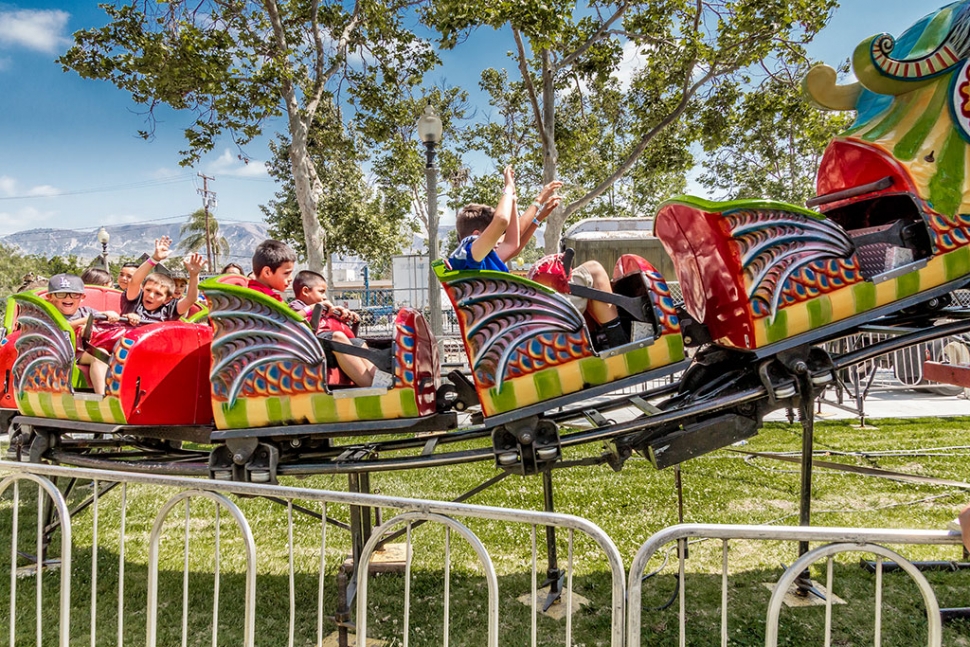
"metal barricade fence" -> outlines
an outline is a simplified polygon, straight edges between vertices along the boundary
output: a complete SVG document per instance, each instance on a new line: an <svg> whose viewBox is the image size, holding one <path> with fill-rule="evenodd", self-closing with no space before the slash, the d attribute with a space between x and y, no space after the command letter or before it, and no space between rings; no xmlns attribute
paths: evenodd
<svg viewBox="0 0 970 647"><path fill-rule="evenodd" d="M609 644L619 647L624 642L625 572L618 550L610 538L592 522L570 515L302 488L223 482L0 461L0 545L0 572L9 569L8 591L0 591L0 636L6 623L11 644L229 644L323 644L325 631L350 624L352 609L335 623L330 617L353 590L353 579L346 590L333 583L353 571L345 556L355 551L348 534L327 529L353 527L355 510L378 521L369 541L356 549L367 569L357 569L356 617L360 646L366 632L397 644L573 644L571 615L563 625L540 620L536 588L545 550L535 541L538 528L557 527L565 555L563 600L572 598L575 576L610 579L595 605L610 612ZM404 576L373 576L380 564L372 560L383 541L403 535ZM33 497L23 495L26 487L37 488L36 522L24 524ZM35 577L35 595L30 597L21 583L26 575ZM382 510L397 510L399 515L380 524ZM511 542L520 552L509 555L509 534L522 540ZM512 598L520 592L529 596L524 606ZM49 557L60 553L59 572ZM500 554L489 552L502 536ZM42 557L45 568L30 569Z"/></svg>
<svg viewBox="0 0 970 647"><path fill-rule="evenodd" d="M677 601L678 645L688 645L688 615L700 621L703 614L708 621L701 630L708 633L690 640L690 644L731 645L731 618L737 618L738 606L728 608L732 592L740 596L739 589L731 585L729 555L731 546L747 541L756 542L758 552L764 551L770 542L825 542L794 561L774 584L765 615L764 645L774 647L778 644L781 607L786 595L797 578L810 566L825 559L826 569L823 636L805 635L810 623L800 618L797 643L788 644L833 645L833 635L834 558L839 555L859 552L875 555L874 629L875 645L880 645L883 628L883 560L888 558L910 577L917 587L925 609L925 645L939 647L942 643L940 610L934 590L914 564L885 545L921 545L960 546L960 535L943 531L724 525L684 524L667 528L653 535L638 551L631 566L628 582L627 631L626 646L633 647L641 645L644 575L651 560L664 547L677 550L676 591L670 602ZM720 578L719 644L712 634L709 610L689 607L686 600L690 585L686 566L688 543L692 538L698 540L721 540L720 551L713 549L702 564L693 563L690 574L698 579L717 573ZM744 636L747 644L754 644L749 630Z"/></svg>

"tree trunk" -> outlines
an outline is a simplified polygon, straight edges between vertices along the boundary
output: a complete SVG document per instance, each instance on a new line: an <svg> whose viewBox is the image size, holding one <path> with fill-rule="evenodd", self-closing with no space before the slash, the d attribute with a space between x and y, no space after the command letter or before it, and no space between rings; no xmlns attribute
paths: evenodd
<svg viewBox="0 0 970 647"><path fill-rule="evenodd" d="M293 175L296 196L301 215L307 253L307 261L309 269L323 273L326 263L326 233L318 218L318 204L323 192L323 188L307 150L307 128L298 115L290 113L290 131L292 138L289 152Z"/></svg>
<svg viewBox="0 0 970 647"><path fill-rule="evenodd" d="M541 53L542 65L542 124L540 125L543 130L543 185L556 179L558 160L558 153L555 136L555 105L556 99L554 79L554 69L549 50L544 48ZM545 221L544 246L546 254L556 253L559 248L559 244L565 220L565 212L563 206L559 206Z"/></svg>

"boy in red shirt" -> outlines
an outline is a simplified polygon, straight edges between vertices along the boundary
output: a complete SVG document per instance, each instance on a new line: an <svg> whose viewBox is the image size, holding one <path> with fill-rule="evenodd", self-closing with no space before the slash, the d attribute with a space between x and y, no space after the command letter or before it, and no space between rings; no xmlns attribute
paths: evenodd
<svg viewBox="0 0 970 647"><path fill-rule="evenodd" d="M324 304L324 315L315 333L319 338L367 349L366 343L355 337L348 324L352 324L357 316L353 312L327 302L327 284L325 278L317 272L306 270L298 273L293 283L295 298L289 305L309 318L316 303ZM330 352L326 352L328 365L337 364L356 385L363 387L378 386L389 387L392 382L391 376L380 372L372 362L364 358L345 354L338 351Z"/></svg>
<svg viewBox="0 0 970 647"><path fill-rule="evenodd" d="M252 262L254 278L249 280L248 287L282 302L283 298L280 293L286 290L291 283L297 254L287 245L279 241L270 239L259 244L253 254Z"/></svg>

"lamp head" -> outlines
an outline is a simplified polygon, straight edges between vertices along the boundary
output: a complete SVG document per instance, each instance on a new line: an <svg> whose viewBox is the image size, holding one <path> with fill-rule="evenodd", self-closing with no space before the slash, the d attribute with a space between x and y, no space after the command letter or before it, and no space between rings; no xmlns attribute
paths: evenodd
<svg viewBox="0 0 970 647"><path fill-rule="evenodd" d="M103 245L107 245L109 241L110 236L106 229L102 226L97 233L97 240Z"/></svg>
<svg viewBox="0 0 970 647"><path fill-rule="evenodd" d="M427 144L435 144L441 141L442 133L442 124L440 119L431 105L427 105L418 121L417 126L418 134L421 141Z"/></svg>

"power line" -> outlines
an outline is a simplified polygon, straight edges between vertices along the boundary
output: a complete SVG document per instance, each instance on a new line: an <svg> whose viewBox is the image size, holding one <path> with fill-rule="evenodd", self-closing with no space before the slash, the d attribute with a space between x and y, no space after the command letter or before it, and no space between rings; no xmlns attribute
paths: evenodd
<svg viewBox="0 0 970 647"><path fill-rule="evenodd" d="M5 196L0 197L0 201L37 199L78 195L148 188L184 182L192 180L192 176L186 175L154 180L148 180L132 183L87 189L82 189L70 191L60 191L52 193L33 195Z"/></svg>

